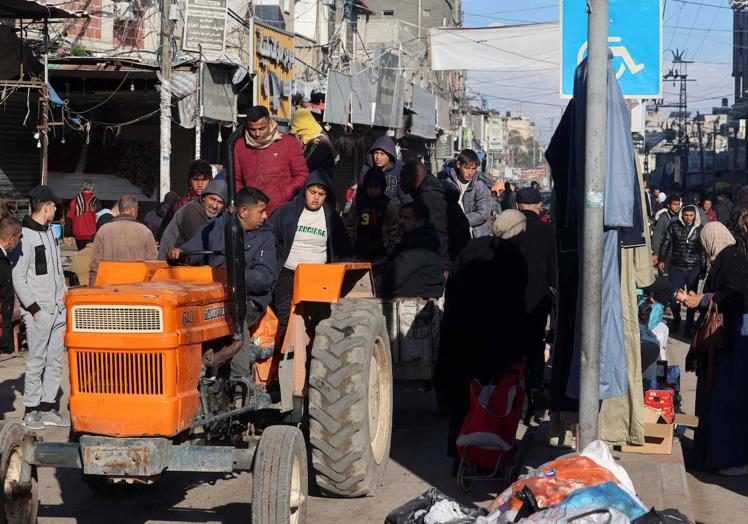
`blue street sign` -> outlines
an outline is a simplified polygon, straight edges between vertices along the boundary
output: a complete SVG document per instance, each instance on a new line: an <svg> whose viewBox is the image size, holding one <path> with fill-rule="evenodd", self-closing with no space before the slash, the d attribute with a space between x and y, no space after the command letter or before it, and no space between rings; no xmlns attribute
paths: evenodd
<svg viewBox="0 0 748 524"><path fill-rule="evenodd" d="M609 48L613 55L612 64L624 96L628 98L661 98L662 70L662 0L609 0ZM586 57L588 18L586 11L587 0L561 0L562 61L561 74L561 95L570 98L573 94L574 75L576 67Z"/></svg>

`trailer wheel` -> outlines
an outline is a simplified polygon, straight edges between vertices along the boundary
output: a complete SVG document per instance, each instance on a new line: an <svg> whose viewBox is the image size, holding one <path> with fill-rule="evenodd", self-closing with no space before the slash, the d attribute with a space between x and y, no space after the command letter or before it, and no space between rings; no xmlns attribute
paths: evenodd
<svg viewBox="0 0 748 524"><path fill-rule="evenodd" d="M371 494L383 484L385 471L389 456L392 427L392 366L388 335L384 317L377 303L361 299L345 299L331 305L331 316L318 324L311 353L309 381L309 438L312 449L312 463L317 484L323 494L332 496L355 497Z"/></svg>
<svg viewBox="0 0 748 524"><path fill-rule="evenodd" d="M16 484L20 481L23 459L24 441L27 437L27 432L23 426L16 422L7 422L0 430L0 524L25 524L37 522L38 502L38 491L36 467L32 465L31 485L30 490L24 493L13 493L18 489Z"/></svg>
<svg viewBox="0 0 748 524"><path fill-rule="evenodd" d="M255 454L252 481L253 496L252 501L252 524L305 524L306 520L308 492L308 477L306 447L303 435L298 428L291 426L270 426L264 430Z"/></svg>

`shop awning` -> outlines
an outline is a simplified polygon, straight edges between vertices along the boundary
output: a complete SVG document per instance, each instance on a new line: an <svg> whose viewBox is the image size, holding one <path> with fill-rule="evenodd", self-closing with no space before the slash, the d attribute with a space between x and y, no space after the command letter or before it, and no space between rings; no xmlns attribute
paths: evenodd
<svg viewBox="0 0 748 524"><path fill-rule="evenodd" d="M32 0L3 0L0 4L0 18L39 20L69 18L78 18L88 16L77 13L73 13L55 6L42 4Z"/></svg>

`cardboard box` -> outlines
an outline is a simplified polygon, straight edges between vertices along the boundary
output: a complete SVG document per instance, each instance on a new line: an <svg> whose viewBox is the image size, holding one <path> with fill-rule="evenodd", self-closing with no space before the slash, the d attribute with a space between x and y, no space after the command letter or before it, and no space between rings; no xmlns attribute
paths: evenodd
<svg viewBox="0 0 748 524"><path fill-rule="evenodd" d="M654 454L671 455L673 446L674 426L679 425L691 427L698 425L698 417L681 414L676 414L672 424L666 423L662 417L660 411L649 407L645 407L645 443L641 446L621 446L621 451L625 453Z"/></svg>

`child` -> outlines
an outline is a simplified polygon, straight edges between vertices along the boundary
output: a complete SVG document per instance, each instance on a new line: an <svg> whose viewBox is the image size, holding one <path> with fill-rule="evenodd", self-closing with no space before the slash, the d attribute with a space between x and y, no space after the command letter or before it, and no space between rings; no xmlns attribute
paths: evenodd
<svg viewBox="0 0 748 524"><path fill-rule="evenodd" d="M351 207L345 218L345 224L354 247L354 253L358 259L373 262L379 262L392 252L400 241L398 205L385 195L386 181L384 172L377 167L373 167L365 174L363 185L358 191Z"/></svg>

